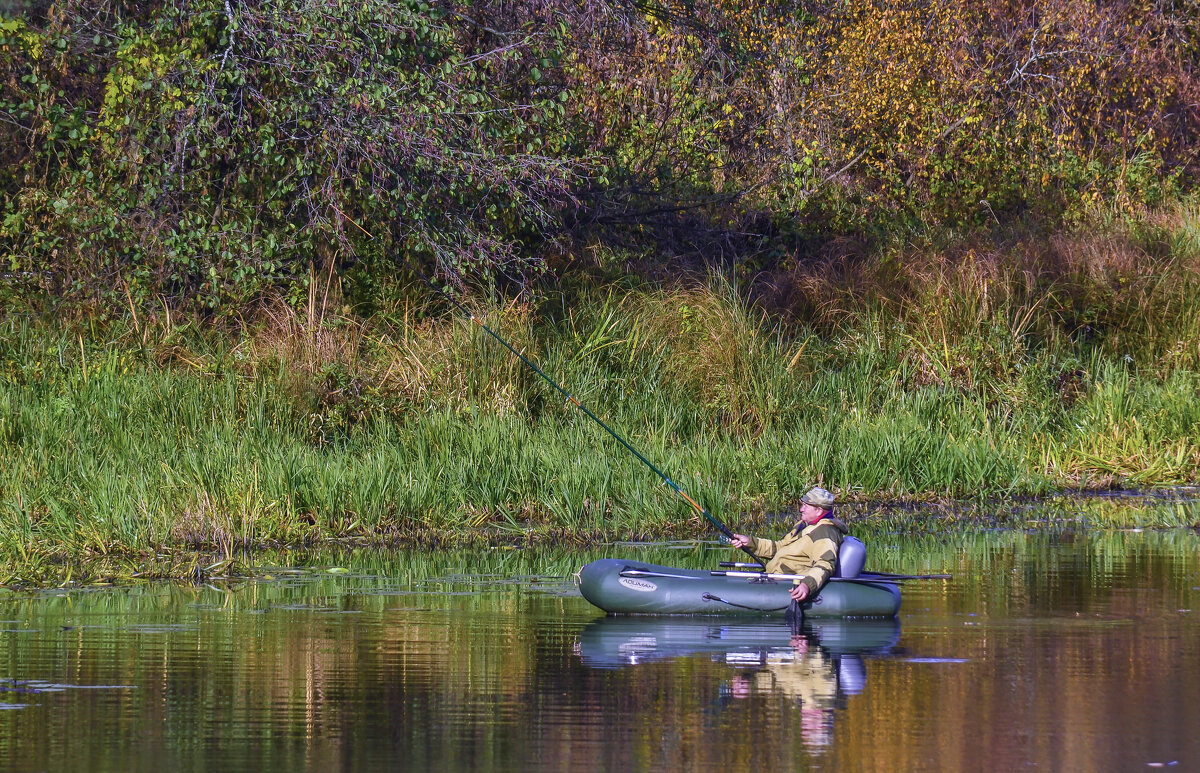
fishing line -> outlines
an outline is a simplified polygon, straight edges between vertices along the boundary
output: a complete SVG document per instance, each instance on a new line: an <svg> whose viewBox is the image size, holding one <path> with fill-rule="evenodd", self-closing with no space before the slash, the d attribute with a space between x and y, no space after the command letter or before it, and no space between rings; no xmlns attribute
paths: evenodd
<svg viewBox="0 0 1200 773"><path fill-rule="evenodd" d="M727 526L711 514L627 441L598 417L581 402L502 337L482 322L472 311L436 285L410 261L398 253L394 255L408 266L426 285L445 299L559 392L572 404L600 426L638 459L656 474L700 515L716 528L725 539L732 542L735 535ZM372 240L374 236L362 226L343 212L335 205L330 204L333 208ZM761 565L757 556L747 547L741 547L743 551Z"/></svg>

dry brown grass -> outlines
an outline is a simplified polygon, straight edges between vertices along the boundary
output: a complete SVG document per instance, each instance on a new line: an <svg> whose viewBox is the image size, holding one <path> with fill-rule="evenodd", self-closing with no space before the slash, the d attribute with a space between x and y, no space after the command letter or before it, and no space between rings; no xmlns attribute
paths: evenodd
<svg viewBox="0 0 1200 773"><path fill-rule="evenodd" d="M281 301L263 307L259 313L259 322L250 333L234 350L235 357L257 365L274 361L286 364L289 371L311 375L319 373L333 363L353 372L358 370L363 360L364 323L347 318L335 317L313 321Z"/></svg>
<svg viewBox="0 0 1200 773"><path fill-rule="evenodd" d="M521 402L521 391L529 387L530 379L526 367L502 349L478 326L459 316L426 317L424 309L411 309L401 316L383 315L366 320L332 314L313 321L304 313L280 301L262 307L257 320L234 349L234 357L248 374L274 371L286 374L295 392L310 394L320 405L339 398L343 392L373 393L401 406L417 407L435 401L463 406L472 401L497 410L510 409ZM529 304L513 303L478 313L482 322L524 353L538 356L538 342L534 332L535 315Z"/></svg>
<svg viewBox="0 0 1200 773"><path fill-rule="evenodd" d="M1145 213L1133 224L1123 221L1049 236L1025 235L1000 244L968 240L949 247L900 249L883 256L869 254L862 245L847 241L832 242L815 258L793 264L755 284L755 300L774 315L806 323L825 335L840 335L874 316L899 322L896 334L910 343L910 360L928 382L954 382L969 387L980 365L1006 363L1028 345L1055 346L1067 339L1098 343L1112 353L1148 354L1166 367L1200 367L1200 357L1188 346L1200 333L1200 203L1185 202L1169 209Z"/></svg>

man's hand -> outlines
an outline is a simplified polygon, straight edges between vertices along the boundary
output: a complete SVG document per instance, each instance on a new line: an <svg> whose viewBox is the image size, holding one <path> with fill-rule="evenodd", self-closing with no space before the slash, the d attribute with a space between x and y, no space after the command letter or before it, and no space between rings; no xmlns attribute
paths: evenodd
<svg viewBox="0 0 1200 773"><path fill-rule="evenodd" d="M790 595L793 600L797 602L802 602L808 597L809 593L808 585L802 583L794 585L790 591Z"/></svg>
<svg viewBox="0 0 1200 773"><path fill-rule="evenodd" d="M731 546L737 549L740 549L748 546L751 542L751 538L745 535L739 534L734 534L734 535L730 542Z"/></svg>

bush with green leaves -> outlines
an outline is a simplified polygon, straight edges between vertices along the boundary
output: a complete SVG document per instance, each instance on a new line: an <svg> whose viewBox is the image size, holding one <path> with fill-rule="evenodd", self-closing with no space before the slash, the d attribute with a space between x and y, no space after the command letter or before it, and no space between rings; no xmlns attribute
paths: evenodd
<svg viewBox="0 0 1200 773"><path fill-rule="evenodd" d="M457 270L471 267L522 273L529 254L516 246L537 237L571 196L583 166L566 152L562 123L569 91L548 75L563 53L564 26L520 12L504 16L497 7L476 19L468 7L376 0L351 4L289 0L280 3L192 2L95 4L70 0L52 4L44 18L0 21L0 58L9 78L0 101L3 123L3 248L10 273L53 295L94 299L104 293L162 296L174 303L237 308L274 285L342 269L368 252L395 252Z"/></svg>
<svg viewBox="0 0 1200 773"><path fill-rule="evenodd" d="M1036 0L984 5L957 0L880 0L826 5L755 0L540 2L421 0L344 2L216 0L56 0L0 19L0 283L30 298L77 301L108 311L162 303L239 314L266 294L303 298L320 285L323 305L352 265L359 288L380 287L400 254L447 278L468 273L524 282L543 267L571 265L570 257L641 253L652 265L676 259L740 262L744 275L787 269L837 240L1026 224L1049 230L1102 213L1133 218L1194 188L1198 163L1200 16L1196 3L1095 5L1084 0Z"/></svg>

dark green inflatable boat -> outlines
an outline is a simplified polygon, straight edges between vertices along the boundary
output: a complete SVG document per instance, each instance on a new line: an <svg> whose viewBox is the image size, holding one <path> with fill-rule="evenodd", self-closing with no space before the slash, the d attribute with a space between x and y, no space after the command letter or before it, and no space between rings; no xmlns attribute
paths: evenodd
<svg viewBox="0 0 1200 773"><path fill-rule="evenodd" d="M757 577L717 575L709 571L681 569L621 559L601 559L585 565L578 575L579 588L585 599L606 612L617 614L698 615L785 615L790 603L791 581ZM854 577L838 577L830 581L817 596L801 604L805 618L894 618L900 609L901 595L897 582L856 571Z"/></svg>

